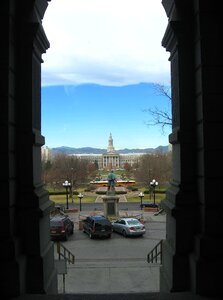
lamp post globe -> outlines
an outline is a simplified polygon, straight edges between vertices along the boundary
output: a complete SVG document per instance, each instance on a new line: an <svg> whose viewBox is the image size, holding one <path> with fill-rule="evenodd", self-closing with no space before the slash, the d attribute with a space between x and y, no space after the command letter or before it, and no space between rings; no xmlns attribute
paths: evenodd
<svg viewBox="0 0 223 300"><path fill-rule="evenodd" d="M150 183L150 185L153 189L154 203L154 207L155 205L155 191L156 187L158 184L158 183L154 178Z"/></svg>
<svg viewBox="0 0 223 300"><path fill-rule="evenodd" d="M72 203L74 203L74 195L73 191L74 187L73 188L74 182L74 177L73 179L74 176L73 171L74 173L74 169L72 166L71 171L71 191Z"/></svg>
<svg viewBox="0 0 223 300"><path fill-rule="evenodd" d="M142 200L144 196L144 195L141 191L138 196L140 197L140 202L141 200L140 206L142 211Z"/></svg>
<svg viewBox="0 0 223 300"><path fill-rule="evenodd" d="M69 209L68 196L68 189L71 185L70 181L69 183L68 180L64 180L66 181L63 183L64 188L65 186L66 192L66 208Z"/></svg>
<svg viewBox="0 0 223 300"><path fill-rule="evenodd" d="M80 201L80 212L82 209L82 205L81 201L83 197L83 195L84 194L80 193L79 192L78 197Z"/></svg>

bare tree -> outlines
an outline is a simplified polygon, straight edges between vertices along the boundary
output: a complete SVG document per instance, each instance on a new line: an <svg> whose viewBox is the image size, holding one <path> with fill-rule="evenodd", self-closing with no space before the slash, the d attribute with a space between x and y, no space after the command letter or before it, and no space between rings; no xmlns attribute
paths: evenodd
<svg viewBox="0 0 223 300"><path fill-rule="evenodd" d="M52 163L49 159L48 161L42 161L42 179L44 184L45 184L50 180L48 179L52 165Z"/></svg>
<svg viewBox="0 0 223 300"><path fill-rule="evenodd" d="M155 178L159 183L160 186L164 186L171 180L172 172L172 165L171 160L172 155L170 151L166 153L146 154L141 157L140 158L138 167L135 171L135 177L138 183L140 183L145 186L148 187L150 186L150 182Z"/></svg>
<svg viewBox="0 0 223 300"><path fill-rule="evenodd" d="M146 124L148 126L160 126L162 130L163 134L165 132L165 128L168 127L172 126L172 121L171 108L172 100L170 92L170 88L162 84L157 83L153 85L155 91L158 96L164 96L167 100L167 105L166 109L161 109L157 107L144 109L143 111L149 113L151 116L151 120L147 121Z"/></svg>
<svg viewBox="0 0 223 300"><path fill-rule="evenodd" d="M61 187L64 180L68 180L68 181L72 182L73 186L88 180L88 174L89 176L88 167L89 162L85 160L81 160L77 158L72 156L68 156L64 154L59 154L55 156L53 162L52 160L52 165L49 171L48 177L48 181L47 183L56 186Z"/></svg>

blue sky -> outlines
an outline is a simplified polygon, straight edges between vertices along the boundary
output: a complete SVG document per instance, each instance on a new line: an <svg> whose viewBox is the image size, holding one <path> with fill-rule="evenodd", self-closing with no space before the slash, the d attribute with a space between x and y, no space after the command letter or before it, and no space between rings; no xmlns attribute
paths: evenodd
<svg viewBox="0 0 223 300"><path fill-rule="evenodd" d="M167 107L168 100L158 95L152 84L147 83L121 87L93 85L65 86L50 86L42 88L42 132L46 139L46 144L50 147L66 146L77 147L89 147L106 148L108 143L109 134L112 133L115 149L131 148L143 148L156 147L160 145L168 145L168 136L163 134L160 127L148 127L146 124L150 118L149 114L142 110L157 106Z"/></svg>
<svg viewBox="0 0 223 300"><path fill-rule="evenodd" d="M157 107L165 109L167 105L167 99L157 95L152 83L157 83L169 85L170 80L168 59L169 55L161 45L161 41L166 29L167 21L161 1L153 0L74 0L55 0L50 3L44 18L43 25L47 36L50 42L50 47L43 56L42 75L42 133L45 137L45 145L51 147L65 146L76 147L88 147L107 148L109 134L112 133L115 149L156 147L160 145L168 145L168 130L164 135L159 127L147 127L146 122L151 118L148 113L143 112L143 109Z"/></svg>

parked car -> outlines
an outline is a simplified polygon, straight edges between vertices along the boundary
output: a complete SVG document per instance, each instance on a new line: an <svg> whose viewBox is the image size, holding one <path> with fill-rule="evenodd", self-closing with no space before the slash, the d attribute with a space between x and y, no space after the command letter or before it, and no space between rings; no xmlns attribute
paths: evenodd
<svg viewBox="0 0 223 300"><path fill-rule="evenodd" d="M68 239L69 235L73 234L74 228L74 224L72 220L66 215L54 215L50 220L50 233L51 239L55 239L56 238L66 240Z"/></svg>
<svg viewBox="0 0 223 300"><path fill-rule="evenodd" d="M155 203L147 202L145 202L141 204L140 205L141 208L147 207L154 208L158 208L158 205Z"/></svg>
<svg viewBox="0 0 223 300"><path fill-rule="evenodd" d="M95 237L106 237L110 238L112 233L112 225L110 221L106 218L103 216L90 216L83 220L83 232L88 234L91 239L92 239Z"/></svg>
<svg viewBox="0 0 223 300"><path fill-rule="evenodd" d="M113 231L121 234L125 237L130 236L141 236L146 233L145 227L138 219L134 218L122 218L112 222L112 225Z"/></svg>

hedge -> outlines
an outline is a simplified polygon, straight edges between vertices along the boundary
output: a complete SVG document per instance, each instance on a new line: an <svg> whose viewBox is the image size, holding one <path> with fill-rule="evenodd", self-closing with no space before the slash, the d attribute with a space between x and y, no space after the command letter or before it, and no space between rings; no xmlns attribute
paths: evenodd
<svg viewBox="0 0 223 300"><path fill-rule="evenodd" d="M56 192L49 192L49 195L66 195L66 192L64 191L58 192L54 191ZM73 191L73 195L78 195L79 193L77 191ZM71 192L67 193L70 194L70 193Z"/></svg>
<svg viewBox="0 0 223 300"><path fill-rule="evenodd" d="M104 195L108 192L106 191L96 191L96 194L100 195ZM119 195L122 194L127 194L127 192L125 191L117 191L115 192L116 196L118 193Z"/></svg>
<svg viewBox="0 0 223 300"><path fill-rule="evenodd" d="M155 190L156 194L165 194L166 192L166 190L161 190L157 189ZM154 192L149 190L144 190L144 194L149 194Z"/></svg>

